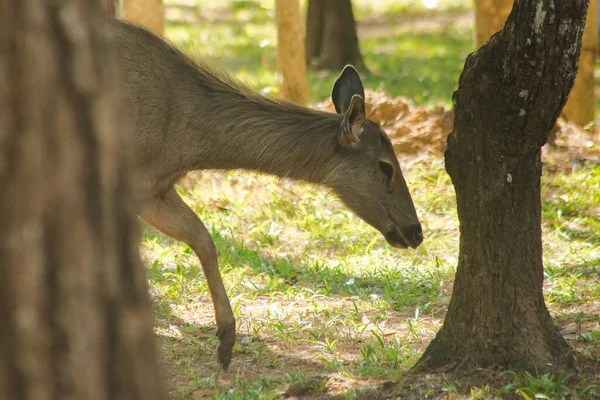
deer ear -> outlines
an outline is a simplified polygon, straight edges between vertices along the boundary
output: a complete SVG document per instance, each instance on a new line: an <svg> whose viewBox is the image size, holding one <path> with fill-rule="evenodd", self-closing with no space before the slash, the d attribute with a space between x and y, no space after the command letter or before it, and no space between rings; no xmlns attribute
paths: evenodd
<svg viewBox="0 0 600 400"><path fill-rule="evenodd" d="M343 118L339 140L342 147L351 149L357 147L362 136L364 125L366 121L365 102L364 100L365 96L364 89L359 74L353 66L347 65L343 70L339 77L336 81L332 90L332 101L338 114L342 114Z"/></svg>
<svg viewBox="0 0 600 400"><path fill-rule="evenodd" d="M359 95L363 100L365 97L364 89L359 75L355 68L351 65L347 65L343 70L333 86L332 93L332 101L338 114L346 114L351 104L352 99L354 95Z"/></svg>
<svg viewBox="0 0 600 400"><path fill-rule="evenodd" d="M359 144L363 134L363 130L366 120L365 105L364 98L356 94L351 99L350 104L343 117L339 140L342 147L350 149L356 148Z"/></svg>

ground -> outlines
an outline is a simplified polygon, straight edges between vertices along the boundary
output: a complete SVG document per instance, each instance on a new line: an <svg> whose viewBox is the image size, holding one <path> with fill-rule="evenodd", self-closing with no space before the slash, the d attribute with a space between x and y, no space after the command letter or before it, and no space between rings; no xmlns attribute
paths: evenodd
<svg viewBox="0 0 600 400"><path fill-rule="evenodd" d="M599 396L600 312L600 150L592 134L560 121L556 147L545 147L542 195L546 303L563 334L576 350L579 371L553 375L519 374L486 370L466 381L447 375L412 376L408 372L442 324L451 292L458 252L458 225L453 187L443 165L444 141L453 121L447 108L465 57L471 50L470 1L440 1L441 12L407 1L356 1L362 51L373 74L365 77L370 115L384 126L394 140L403 170L424 228L426 240L416 251L391 249L378 232L361 221L322 188L240 171L226 173L194 172L179 183L178 191L208 226L218 246L221 269L240 329L230 371L220 372L214 355L217 344L212 306L199 262L189 248L143 224L142 256L148 268L151 293L156 309L156 329L165 381L174 399L268 399L284 397L325 398L501 398L595 398ZM271 2L176 1L166 1L169 21L167 36L192 56L202 54L259 90L276 94L273 76L275 54ZM326 100L336 72L311 71L310 86L313 106L328 109Z"/></svg>

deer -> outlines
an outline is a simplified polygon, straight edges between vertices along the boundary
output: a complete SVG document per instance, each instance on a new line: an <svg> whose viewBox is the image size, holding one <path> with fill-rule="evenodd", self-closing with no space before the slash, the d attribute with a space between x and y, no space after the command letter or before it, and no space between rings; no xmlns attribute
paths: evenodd
<svg viewBox="0 0 600 400"><path fill-rule="evenodd" d="M331 94L336 113L326 112L301 106L253 91L227 74L208 66L202 61L193 61L170 43L142 28L126 22L110 18L108 22L111 41L114 45L119 83L124 93L126 107L132 121L130 132L137 172L134 187L139 204L138 215L151 226L174 239L188 245L199 259L213 302L218 340L217 357L221 367L226 371L230 364L236 333L236 322L219 269L217 249L205 225L176 192L175 184L191 170L248 170L318 185L335 194L352 212L381 233L389 245L401 249L418 247L423 242L423 231L390 138L379 125L366 117L364 88L360 76L353 66L347 65L334 83Z"/></svg>

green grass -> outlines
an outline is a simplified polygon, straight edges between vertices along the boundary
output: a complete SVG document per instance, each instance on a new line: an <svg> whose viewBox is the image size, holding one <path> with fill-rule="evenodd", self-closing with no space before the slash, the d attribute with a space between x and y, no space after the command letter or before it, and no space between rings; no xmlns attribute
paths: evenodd
<svg viewBox="0 0 600 400"><path fill-rule="evenodd" d="M572 374L543 374L526 372L522 374L517 374L512 372L508 372L504 374L514 381L500 389L500 394L508 393L513 391L519 394L524 400L537 399L575 400L579 399L596 398L600 395L600 389L597 384L588 383L586 376L577 377Z"/></svg>
<svg viewBox="0 0 600 400"><path fill-rule="evenodd" d="M214 325L209 294L199 263L188 247L171 240L149 228L145 230L142 248L147 264L151 265L149 275L159 320L158 332L162 335L173 329L177 331L175 348L162 348L163 356L172 361L185 360L177 369L179 386L196 390L208 387L228 398L254 398L248 393L255 392L265 399L280 393L288 383L318 373L330 374L346 384L365 379L371 382L399 377L410 368L439 328L449 299L457 254L457 227L453 191L440 159L427 166L411 165L405 172L416 206L425 225L426 242L418 250L398 251L390 248L378 234L319 188L248 173L194 173L179 186L180 193L212 230L220 255L221 270L239 324L240 342L236 345L232 370L244 378L234 382L216 376ZM600 299L598 272L600 257L597 232L600 178L600 166L588 165L573 174L543 176L543 222L546 275L546 299L560 326L578 323L584 327L573 343L600 344L594 309L587 309ZM579 192L567 205L560 197ZM572 313L572 306L584 305L581 313ZM582 179L590 190L581 193ZM257 371L257 375L245 376L247 369ZM174 391L179 397L186 398L186 391Z"/></svg>
<svg viewBox="0 0 600 400"><path fill-rule="evenodd" d="M563 305L587 303L600 289L599 269L600 261L600 167L589 164L571 174L558 174L543 177L542 190L543 201L542 208L543 225L545 236L544 248L546 284L546 298L548 302ZM564 242L569 243L569 247L564 247Z"/></svg>
<svg viewBox="0 0 600 400"><path fill-rule="evenodd" d="M156 330L168 385L175 399L280 399L288 385L316 376L327 376L312 388L315 399L326 390L352 398L361 389L400 377L413 365L441 325L450 297L458 252L458 225L453 187L440 159L400 157L404 172L427 237L419 250L398 251L389 247L379 233L356 217L323 189L250 173L192 173L179 183L178 191L209 228L218 247L220 268L238 321L238 340L229 374L219 373L215 357L217 343L210 295L197 258L189 248L144 225L142 255L148 267L151 292L157 313ZM442 0L443 13L435 13L412 1L355 1L361 25L361 48L372 74L364 77L368 89L384 88L390 95L407 97L424 106L448 105L466 55L471 51L471 29L460 17L470 2ZM542 205L546 300L556 321L583 359L597 361L600 338L598 334L600 246L600 166L587 163L577 171L543 174ZM195 14L171 8L167 36L191 55L201 54L258 90L274 91L275 41L272 2L232 3L209 0ZM507 374L501 390L484 386L462 387L453 381L442 384L449 397L469 391L472 399L491 399L503 393L517 393L524 399L543 393L548 398L590 398L599 389L583 377ZM310 71L309 80L312 102L326 99L336 74ZM433 383L423 382L425 390L435 393Z"/></svg>

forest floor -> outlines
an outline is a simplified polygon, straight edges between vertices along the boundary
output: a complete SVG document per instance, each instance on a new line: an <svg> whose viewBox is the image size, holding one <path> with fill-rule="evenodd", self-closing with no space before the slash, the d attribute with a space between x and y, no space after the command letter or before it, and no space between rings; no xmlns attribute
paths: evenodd
<svg viewBox="0 0 600 400"><path fill-rule="evenodd" d="M392 137L425 233L425 241L418 249L398 251L389 247L379 233L352 214L322 188L245 172L194 172L177 185L181 195L211 230L219 251L219 263L238 323L238 338L229 372L220 372L215 357L216 345L213 309L199 262L188 247L144 225L142 256L148 268L151 291L156 311L156 328L165 380L174 399L272 399L284 397L314 399L346 398L483 399L503 398L590 399L600 397L600 232L600 150L598 132L583 131L560 120L554 145L543 149L542 206L546 303L562 333L576 352L578 371L564 374L520 374L487 370L465 381L445 374L412 377L409 371L440 327L450 298L458 253L458 225L453 187L444 169L443 150L453 122L449 101L466 55L471 51L470 12L461 1L442 2L446 8L437 13L420 8L400 7L408 1L356 1L362 50L373 75L366 77L368 112ZM219 2L179 1L168 3L169 37L190 54L205 54L258 90L274 93L274 39L271 2ZM312 70L310 80L315 108L331 109L327 96L336 73Z"/></svg>

